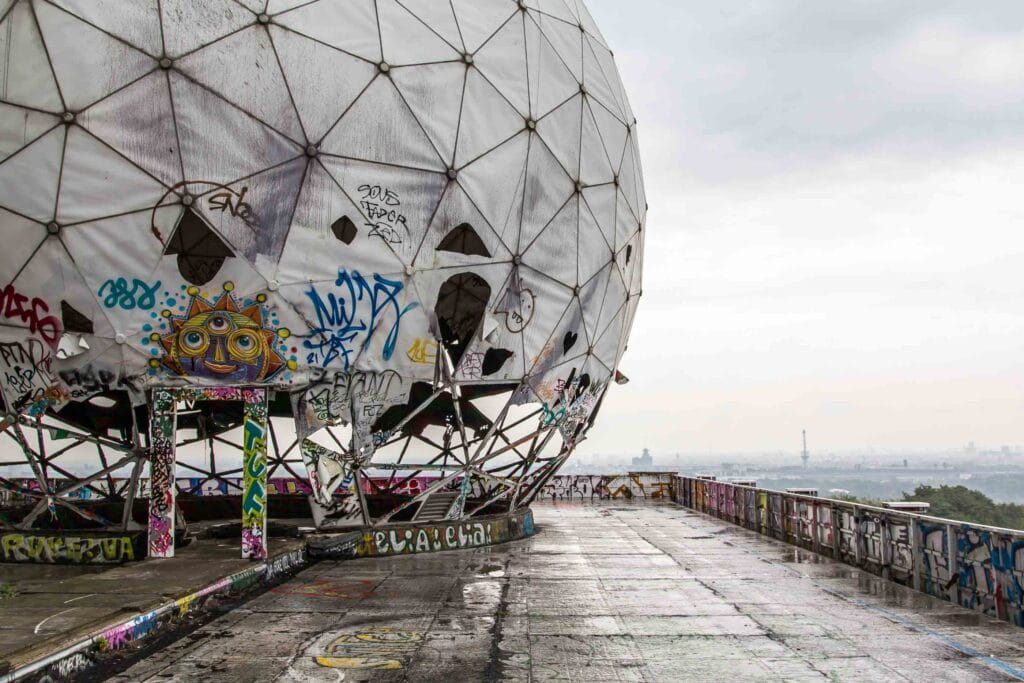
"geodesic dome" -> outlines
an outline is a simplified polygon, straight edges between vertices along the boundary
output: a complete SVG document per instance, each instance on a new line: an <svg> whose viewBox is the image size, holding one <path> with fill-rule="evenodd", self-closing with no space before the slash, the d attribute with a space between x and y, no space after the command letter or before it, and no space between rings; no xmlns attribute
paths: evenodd
<svg viewBox="0 0 1024 683"><path fill-rule="evenodd" d="M121 465L143 462L154 388L189 386L265 387L272 392L270 413L295 419L273 443L272 469L301 453L315 498L334 520L384 523L411 509L451 518L527 505L538 487L560 466L591 423L623 353L640 292L645 202L633 117L608 46L579 0L116 0L0 0L0 268L5 284L0 320L0 371L8 435L25 451L44 490L48 475L72 472L44 450L61 422L81 444L99 447L102 460L83 479L94 488ZM192 410L193 440L211 439L240 423L228 409ZM389 494L383 507L369 504L364 489ZM40 503L67 505L51 484ZM125 461L102 459L102 447L121 448ZM221 476L212 462L195 470L208 480ZM401 486L418 477L425 483L403 498ZM36 446L28 429L47 430Z"/></svg>

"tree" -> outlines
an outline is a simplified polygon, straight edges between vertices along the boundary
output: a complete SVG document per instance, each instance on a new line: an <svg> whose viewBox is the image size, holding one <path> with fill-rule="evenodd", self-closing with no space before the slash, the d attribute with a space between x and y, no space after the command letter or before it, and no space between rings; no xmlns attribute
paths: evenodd
<svg viewBox="0 0 1024 683"><path fill-rule="evenodd" d="M929 515L977 524L995 526L1013 529L1024 529L1024 505L996 503L983 493L961 485L932 487L927 485L919 485L912 494L904 493L904 501L930 502Z"/></svg>

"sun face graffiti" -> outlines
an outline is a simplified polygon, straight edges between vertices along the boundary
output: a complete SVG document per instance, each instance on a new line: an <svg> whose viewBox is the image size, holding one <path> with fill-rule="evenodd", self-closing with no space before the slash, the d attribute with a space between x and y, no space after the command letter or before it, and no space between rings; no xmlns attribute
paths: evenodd
<svg viewBox="0 0 1024 683"><path fill-rule="evenodd" d="M183 315L175 317L170 309L162 312L168 331L163 334L155 332L148 339L165 352L162 358L152 358L149 365L154 369L165 368L180 376L212 379L227 382L262 382L273 378L285 368L293 370L296 366L294 359L286 359L278 342L289 337L291 333L286 328L270 329L264 307L266 296L261 294L251 301L238 302L232 293L233 283L224 283L222 293L212 301L201 296L198 288L190 287L186 291L190 299Z"/></svg>

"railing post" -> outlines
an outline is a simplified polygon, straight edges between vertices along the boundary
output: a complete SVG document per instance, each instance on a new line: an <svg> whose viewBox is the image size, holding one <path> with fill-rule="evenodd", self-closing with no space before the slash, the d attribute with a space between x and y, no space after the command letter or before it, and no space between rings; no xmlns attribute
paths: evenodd
<svg viewBox="0 0 1024 683"><path fill-rule="evenodd" d="M820 552L820 532L819 507L816 502L811 502L812 516L811 532L813 537L813 548L816 553Z"/></svg>
<svg viewBox="0 0 1024 683"><path fill-rule="evenodd" d="M891 576L891 570L892 552L891 543L892 535L890 531L890 522L888 514L879 515L879 531L880 551L879 555L880 567L880 574L884 580L889 580Z"/></svg>
<svg viewBox="0 0 1024 683"><path fill-rule="evenodd" d="M959 584L960 580L959 561L957 549L957 531L955 525L951 524L946 524L948 562L950 577L950 601L957 605L961 604L960 588Z"/></svg>
<svg viewBox="0 0 1024 683"><path fill-rule="evenodd" d="M923 583L922 569L923 559L923 540L919 522L917 516L911 515L909 522L910 528L911 560L912 584L915 591L922 591Z"/></svg>
<svg viewBox="0 0 1024 683"><path fill-rule="evenodd" d="M862 537L860 519L860 514L858 506L854 504L853 508L852 523L853 541L856 566L860 567L862 564L862 556L863 554L861 546Z"/></svg>
<svg viewBox="0 0 1024 683"><path fill-rule="evenodd" d="M842 516L841 512L833 503L830 507L830 513L832 520L832 535L833 559L837 561L841 561L841 526Z"/></svg>

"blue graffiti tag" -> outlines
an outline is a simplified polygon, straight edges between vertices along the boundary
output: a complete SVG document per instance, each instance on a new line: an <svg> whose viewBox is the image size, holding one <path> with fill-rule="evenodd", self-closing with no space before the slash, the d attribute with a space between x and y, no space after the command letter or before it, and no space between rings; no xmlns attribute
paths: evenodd
<svg viewBox="0 0 1024 683"><path fill-rule="evenodd" d="M106 308L112 308L119 307L125 310L131 310L137 308L145 310L152 309L156 303L156 294L161 285L160 280L151 285L137 278L133 278L130 285L126 278L120 277L106 280L98 291L98 296L103 297L102 302Z"/></svg>
<svg viewBox="0 0 1024 683"><path fill-rule="evenodd" d="M394 317L383 347L383 360L390 360L397 342L401 318L419 304L411 303L401 309L397 297L404 287L402 283L374 274L372 285L357 271L339 270L335 285L339 290L327 293L325 297L313 287L306 293L312 302L318 321L318 327L310 330L310 338L303 342L304 348L308 349L307 363L319 363L324 368L341 356L346 371L350 366L350 356L357 347L361 351L367 348L377 328L387 313L392 312ZM359 337L364 336L360 345Z"/></svg>

